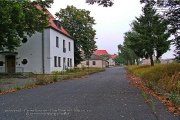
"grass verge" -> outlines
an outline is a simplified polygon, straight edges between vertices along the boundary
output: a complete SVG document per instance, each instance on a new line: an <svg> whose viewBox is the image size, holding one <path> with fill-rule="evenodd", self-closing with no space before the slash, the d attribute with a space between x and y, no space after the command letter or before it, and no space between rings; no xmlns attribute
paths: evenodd
<svg viewBox="0 0 180 120"><path fill-rule="evenodd" d="M7 89L9 90L4 90L1 86L0 89L0 94L3 94L11 92L16 92L14 91L25 89L37 87L39 85L44 85L56 82L60 82L64 80L67 80L77 78L81 78L86 76L92 74L99 72L101 72L105 71L105 68L85 68L79 69L81 68L77 68L73 69L69 69L65 71L61 72L55 71L52 72L52 74L33 74L30 76L28 77L31 77L33 81L33 83L26 83L25 85L21 86L18 84L14 87L12 88ZM13 84L13 82L9 83L10 82L5 83L7 82L1 82L0 80L0 84Z"/></svg>
<svg viewBox="0 0 180 120"><path fill-rule="evenodd" d="M168 109L170 111L175 113L176 114L180 115L180 64L176 63L172 63L174 64L164 64L152 66L147 65L141 66L133 65L135 66L127 66L128 77L131 81L130 84L134 84L136 87L140 88L156 97L164 103L165 103L169 106Z"/></svg>

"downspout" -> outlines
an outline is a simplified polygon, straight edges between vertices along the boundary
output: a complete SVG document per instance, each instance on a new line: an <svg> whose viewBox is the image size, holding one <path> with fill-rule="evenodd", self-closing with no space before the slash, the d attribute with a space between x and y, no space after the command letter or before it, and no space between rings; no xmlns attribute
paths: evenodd
<svg viewBox="0 0 180 120"><path fill-rule="evenodd" d="M44 74L45 73L44 62L44 30L43 28L42 35L42 73Z"/></svg>
<svg viewBox="0 0 180 120"><path fill-rule="evenodd" d="M103 67L103 61L104 60L100 59L102 62L102 69Z"/></svg>

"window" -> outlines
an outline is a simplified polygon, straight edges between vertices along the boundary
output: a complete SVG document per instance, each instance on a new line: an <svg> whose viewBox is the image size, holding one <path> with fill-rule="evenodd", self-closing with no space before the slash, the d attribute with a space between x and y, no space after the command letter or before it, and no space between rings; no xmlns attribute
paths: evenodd
<svg viewBox="0 0 180 120"><path fill-rule="evenodd" d="M22 64L24 64L24 65L28 63L27 59L23 59Z"/></svg>
<svg viewBox="0 0 180 120"><path fill-rule="evenodd" d="M60 48L59 47L59 37L56 37L56 47Z"/></svg>
<svg viewBox="0 0 180 120"><path fill-rule="evenodd" d="M96 65L96 61L93 61L93 65Z"/></svg>
<svg viewBox="0 0 180 120"><path fill-rule="evenodd" d="M64 54L66 51L65 44L65 40L63 40L63 50Z"/></svg>
<svg viewBox="0 0 180 120"><path fill-rule="evenodd" d="M57 56L54 56L54 67L57 67Z"/></svg>
<svg viewBox="0 0 180 120"><path fill-rule="evenodd" d="M69 41L69 51L71 51L71 43Z"/></svg>
<svg viewBox="0 0 180 120"><path fill-rule="evenodd" d="M63 70L67 69L66 68L66 58L63 58Z"/></svg>
<svg viewBox="0 0 180 120"><path fill-rule="evenodd" d="M57 21L57 26L60 30L61 26L61 25L59 21Z"/></svg>
<svg viewBox="0 0 180 120"><path fill-rule="evenodd" d="M0 66L3 66L3 61L0 61Z"/></svg>
<svg viewBox="0 0 180 120"><path fill-rule="evenodd" d="M61 57L58 57L58 67L61 67Z"/></svg>
<svg viewBox="0 0 180 120"><path fill-rule="evenodd" d="M70 59L70 67L72 67L72 59Z"/></svg>
<svg viewBox="0 0 180 120"><path fill-rule="evenodd" d="M67 65L69 68L70 65L70 61L68 57Z"/></svg>
<svg viewBox="0 0 180 120"><path fill-rule="evenodd" d="M23 38L22 43L26 43L27 42L27 38Z"/></svg>

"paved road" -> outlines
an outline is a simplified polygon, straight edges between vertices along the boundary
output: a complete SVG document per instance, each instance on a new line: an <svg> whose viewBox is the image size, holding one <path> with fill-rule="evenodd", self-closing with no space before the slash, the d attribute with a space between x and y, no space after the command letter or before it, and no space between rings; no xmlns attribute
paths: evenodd
<svg viewBox="0 0 180 120"><path fill-rule="evenodd" d="M180 120L180 116L174 116L173 114L166 111L166 107L154 98L156 115L152 113L152 105L144 102L142 95L142 91L129 84L130 80L126 80L126 73L123 67L119 67L115 68L109 68L104 72L94 74L87 78L72 80L51 84L44 86L40 86L36 88L32 89L22 90L17 92L0 95L0 120L165 120Z"/></svg>

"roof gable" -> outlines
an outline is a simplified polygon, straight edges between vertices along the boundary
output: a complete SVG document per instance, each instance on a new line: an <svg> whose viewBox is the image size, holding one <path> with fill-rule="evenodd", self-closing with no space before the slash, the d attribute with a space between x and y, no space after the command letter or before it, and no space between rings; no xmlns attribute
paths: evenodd
<svg viewBox="0 0 180 120"><path fill-rule="evenodd" d="M88 59L91 60L102 60L102 58L95 54L92 54L90 58Z"/></svg>
<svg viewBox="0 0 180 120"><path fill-rule="evenodd" d="M49 23L50 23L48 27L50 27L63 34L67 36L68 37L72 38L68 32L59 24L59 25L56 23L61 23L59 21L55 19L51 13L47 10L46 13L47 14L49 15ZM42 9L41 6L37 6L37 8L41 10Z"/></svg>
<svg viewBox="0 0 180 120"><path fill-rule="evenodd" d="M114 59L118 56L115 54L116 55L111 55L111 58Z"/></svg>
<svg viewBox="0 0 180 120"><path fill-rule="evenodd" d="M99 56L95 54L93 54L89 57L91 58L87 58L86 59L85 54L81 54L81 58L84 60L102 60L104 59Z"/></svg>
<svg viewBox="0 0 180 120"><path fill-rule="evenodd" d="M61 26L63 25L57 25L61 23L55 19L49 11L48 12L48 13L50 17L49 21L50 23L49 27L51 27L58 31L59 32L64 34L69 37L71 37L69 33Z"/></svg>

